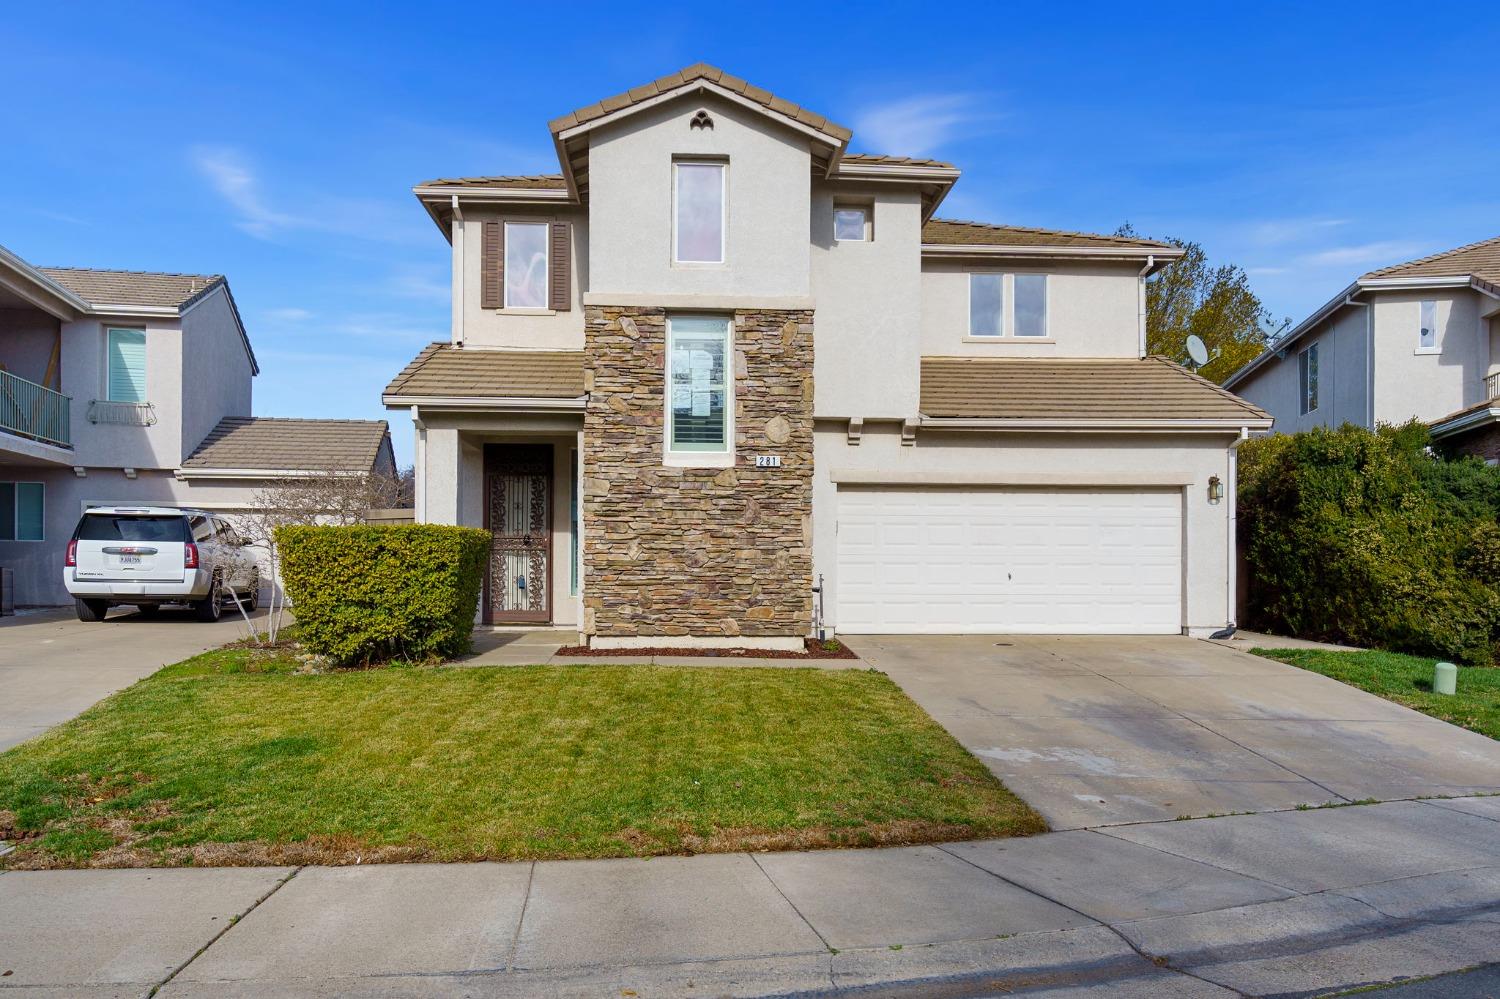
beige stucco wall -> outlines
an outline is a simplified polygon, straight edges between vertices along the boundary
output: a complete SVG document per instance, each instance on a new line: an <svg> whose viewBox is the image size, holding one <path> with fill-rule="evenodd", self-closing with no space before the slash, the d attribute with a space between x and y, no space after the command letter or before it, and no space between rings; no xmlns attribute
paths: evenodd
<svg viewBox="0 0 1500 999"><path fill-rule="evenodd" d="M1348 423L1367 427L1370 423L1368 357L1368 307L1350 306L1340 310L1289 346L1284 357L1268 361L1249 379L1234 386L1232 391L1274 416L1276 432L1294 433L1321 426L1336 427ZM1317 342L1319 357L1319 407L1308 414L1300 414L1300 386L1297 354L1313 342Z"/></svg>
<svg viewBox="0 0 1500 999"><path fill-rule="evenodd" d="M853 472L880 473L909 486L976 483L1062 486L1169 485L1184 490L1184 628L1196 635L1221 628L1229 621L1228 501L1212 503L1207 498L1208 479L1215 474L1228 483L1229 436L938 433L919 430L915 444L903 446L898 425L868 426L859 445L849 445L845 427L831 420L816 423L813 504L813 572L823 575L825 606L829 626L837 629L837 475Z"/></svg>
<svg viewBox="0 0 1500 999"><path fill-rule="evenodd" d="M459 333L464 341L472 345L544 350L582 350L583 344L582 291L588 287L588 255L589 227L585 213L580 209L517 206L492 210L466 209L462 229L462 310ZM567 311L484 309L481 304L483 222L505 220L530 222L564 220L572 223L571 237L570 299L573 307Z"/></svg>
<svg viewBox="0 0 1500 999"><path fill-rule="evenodd" d="M1481 322L1481 295L1470 289L1431 289L1423 291L1385 291L1374 294L1374 326L1376 346L1375 384L1375 415L1378 422L1401 423L1414 417L1429 422L1481 401L1483 378L1489 369L1488 329ZM1436 301L1439 353L1419 353L1417 349L1421 301ZM1482 299L1487 306L1494 300Z"/></svg>
<svg viewBox="0 0 1500 999"><path fill-rule="evenodd" d="M921 353L930 356L1038 357L1135 357L1139 355L1139 264L1049 262L1045 263L998 262L958 262L928 259L922 262L921 289ZM1006 274L1039 273L1047 274L1047 338L1030 339L1011 336L969 338L969 273L981 271ZM1013 297L1010 281L1006 282L1007 335Z"/></svg>
<svg viewBox="0 0 1500 999"><path fill-rule="evenodd" d="M809 216L811 160L808 137L719 97L700 94L666 102L599 129L590 136L590 223L589 228L590 292L600 293L744 296L805 296L809 294ZM728 160L726 262L720 265L672 263L673 156L724 157ZM688 124L699 109L707 109L716 123L713 129L690 129Z"/></svg>
<svg viewBox="0 0 1500 999"><path fill-rule="evenodd" d="M921 206L917 192L885 184L856 185L820 182L813 185L811 227L812 286L816 301L815 413L821 417L908 418L917 412L919 372L918 332L920 327L922 294L920 250ZM834 201L864 204L871 212L871 242L835 242L833 236Z"/></svg>

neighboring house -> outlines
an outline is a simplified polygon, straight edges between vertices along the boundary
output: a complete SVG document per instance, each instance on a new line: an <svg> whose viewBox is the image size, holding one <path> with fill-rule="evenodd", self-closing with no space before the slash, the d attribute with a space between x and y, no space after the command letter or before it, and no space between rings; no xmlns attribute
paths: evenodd
<svg viewBox="0 0 1500 999"><path fill-rule="evenodd" d="M932 218L960 171L938 161L848 153L849 129L701 63L550 123L562 174L432 180L414 191L452 247L452 337L424 349L385 389L386 406L410 412L416 431L417 519L490 527L494 546L481 612L484 622L576 625L595 647L728 646L799 648L821 606L828 628L853 632L1213 632L1231 617L1233 446L1271 421L1261 411L1167 361L1144 356L1143 279L1182 252L1152 241Z"/></svg>
<svg viewBox="0 0 1500 999"><path fill-rule="evenodd" d="M1226 380L1225 385L1274 415L1279 431L1293 432L1319 426L1398 424L1415 418L1430 425L1436 441L1458 451L1478 455L1494 463L1500 460L1500 237L1364 274L1277 341L1267 351Z"/></svg>
<svg viewBox="0 0 1500 999"><path fill-rule="evenodd" d="M259 370L227 281L223 277L64 268L36 268L0 247L0 565L14 570L15 602L22 605L70 603L62 582L63 550L84 507L141 504L192 506L234 513L250 511L256 494L285 478L338 470L394 469L385 421L296 421L251 417L251 380Z"/></svg>

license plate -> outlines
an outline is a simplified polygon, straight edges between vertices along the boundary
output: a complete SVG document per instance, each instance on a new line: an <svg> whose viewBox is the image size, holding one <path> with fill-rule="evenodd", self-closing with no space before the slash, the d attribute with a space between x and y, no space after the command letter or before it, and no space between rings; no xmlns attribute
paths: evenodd
<svg viewBox="0 0 1500 999"><path fill-rule="evenodd" d="M120 565L139 565L142 561L142 557L137 555L122 555L118 557Z"/></svg>

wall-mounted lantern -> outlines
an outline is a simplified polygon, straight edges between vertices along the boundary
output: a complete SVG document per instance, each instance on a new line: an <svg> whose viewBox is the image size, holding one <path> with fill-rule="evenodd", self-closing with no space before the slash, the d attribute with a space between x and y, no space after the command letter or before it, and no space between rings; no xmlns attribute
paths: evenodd
<svg viewBox="0 0 1500 999"><path fill-rule="evenodd" d="M1221 479L1216 475L1210 477L1208 484L1208 498L1211 503L1218 503L1224 498L1224 487Z"/></svg>

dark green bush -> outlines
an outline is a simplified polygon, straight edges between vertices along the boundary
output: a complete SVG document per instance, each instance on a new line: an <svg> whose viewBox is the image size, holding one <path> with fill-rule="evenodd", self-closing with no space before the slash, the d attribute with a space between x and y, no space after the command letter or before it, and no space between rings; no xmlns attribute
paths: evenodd
<svg viewBox="0 0 1500 999"><path fill-rule="evenodd" d="M310 651L326 656L341 665L378 663L396 659L419 661L452 657L468 650L490 539L488 532L473 528L432 525L359 526L282 526L276 532L282 583L291 601L302 641Z"/></svg>
<svg viewBox="0 0 1500 999"><path fill-rule="evenodd" d="M1500 645L1500 533L1494 522L1500 507L1500 471L1472 458L1445 460L1430 453L1426 427L1411 423L1398 427L1320 429L1248 442L1240 450L1239 518L1241 547L1250 568L1245 623L1252 628L1447 658L1474 665L1494 664Z"/></svg>

